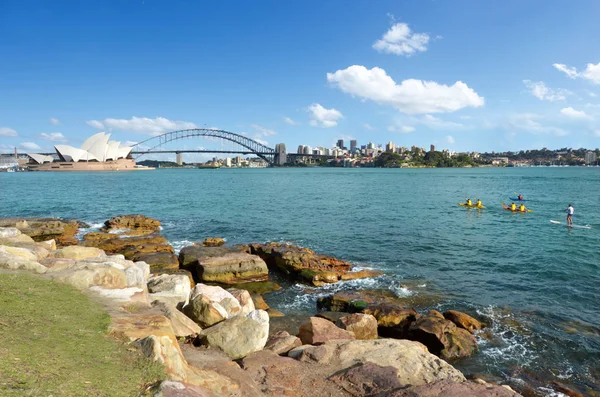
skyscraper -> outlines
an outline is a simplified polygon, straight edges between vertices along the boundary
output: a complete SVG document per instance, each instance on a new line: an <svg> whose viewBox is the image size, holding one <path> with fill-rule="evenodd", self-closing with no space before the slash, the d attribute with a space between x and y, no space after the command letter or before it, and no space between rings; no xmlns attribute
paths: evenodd
<svg viewBox="0 0 600 397"><path fill-rule="evenodd" d="M354 155L357 150L357 140L351 140L350 143L350 152Z"/></svg>
<svg viewBox="0 0 600 397"><path fill-rule="evenodd" d="M339 139L337 142L337 147L341 149L343 149L344 145L344 141L343 139Z"/></svg>
<svg viewBox="0 0 600 397"><path fill-rule="evenodd" d="M435 152L436 150L436 149L435 145L431 144L430 147L430 152Z"/></svg>

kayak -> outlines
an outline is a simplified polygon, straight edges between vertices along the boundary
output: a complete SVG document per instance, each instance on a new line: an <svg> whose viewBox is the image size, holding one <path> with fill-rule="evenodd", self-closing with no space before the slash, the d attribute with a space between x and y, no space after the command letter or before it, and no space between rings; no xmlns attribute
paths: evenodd
<svg viewBox="0 0 600 397"><path fill-rule="evenodd" d="M573 224L569 225L565 223L558 221L554 220L550 220L550 222L554 224L563 225L568 227L577 228L587 229L591 229L591 226L589 225L577 225Z"/></svg>
<svg viewBox="0 0 600 397"><path fill-rule="evenodd" d="M510 200L513 201L528 201L525 199L521 199L513 197L509 197Z"/></svg>
<svg viewBox="0 0 600 397"><path fill-rule="evenodd" d="M482 205L480 206L474 205L476 204L470 205L470 206L465 203L458 203L459 206L470 208L484 209L486 207Z"/></svg>
<svg viewBox="0 0 600 397"><path fill-rule="evenodd" d="M522 211L517 208L518 209L512 210L509 206L503 205L504 209L507 210L514 212L521 212L523 213L528 212L532 212L532 210L528 209L525 210L527 211Z"/></svg>

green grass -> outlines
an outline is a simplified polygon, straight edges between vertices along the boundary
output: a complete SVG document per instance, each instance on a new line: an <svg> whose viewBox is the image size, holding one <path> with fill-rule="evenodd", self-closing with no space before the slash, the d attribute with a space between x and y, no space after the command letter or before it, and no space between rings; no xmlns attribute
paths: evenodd
<svg viewBox="0 0 600 397"><path fill-rule="evenodd" d="M162 366L143 357L137 349L106 335L111 319L100 306L72 287L27 274L0 273L0 395L5 396L132 396L146 395L148 386L165 377Z"/></svg>

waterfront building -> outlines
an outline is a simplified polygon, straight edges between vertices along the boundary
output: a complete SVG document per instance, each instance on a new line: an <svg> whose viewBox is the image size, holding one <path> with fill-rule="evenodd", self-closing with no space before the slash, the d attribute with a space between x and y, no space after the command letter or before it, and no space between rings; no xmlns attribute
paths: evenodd
<svg viewBox="0 0 600 397"><path fill-rule="evenodd" d="M350 143L350 150L351 154L355 154L357 150L357 140L351 140Z"/></svg>
<svg viewBox="0 0 600 397"><path fill-rule="evenodd" d="M305 146L304 145L303 152L302 154L306 154L308 155L312 154L312 150L311 146L307 146L309 145Z"/></svg>
<svg viewBox="0 0 600 397"><path fill-rule="evenodd" d="M339 139L336 146L341 149L345 148L344 147L344 141L343 139Z"/></svg>
<svg viewBox="0 0 600 397"><path fill-rule="evenodd" d="M393 153L394 152L396 147L394 143L391 141L390 140L386 146L386 147L385 151Z"/></svg>
<svg viewBox="0 0 600 397"><path fill-rule="evenodd" d="M375 149L375 144L373 142L369 142L367 146L367 149Z"/></svg>
<svg viewBox="0 0 600 397"><path fill-rule="evenodd" d="M435 152L436 150L436 146L432 144L430 146L430 152Z"/></svg>
<svg viewBox="0 0 600 397"><path fill-rule="evenodd" d="M597 161L597 157L596 153L592 151L589 151L585 153L584 160L585 164L592 164Z"/></svg>
<svg viewBox="0 0 600 397"><path fill-rule="evenodd" d="M119 141L110 141L110 134L104 132L100 132L90 137L78 148L67 145L55 145L54 148L59 159L55 161L54 157L35 153L30 153L26 154L30 157L29 169L35 171L93 171L126 170L143 169L135 165L135 161L129 156L133 147L125 146L121 146Z"/></svg>
<svg viewBox="0 0 600 397"><path fill-rule="evenodd" d="M232 159L228 157L228 158L225 159L225 166L228 167L232 167Z"/></svg>
<svg viewBox="0 0 600 397"><path fill-rule="evenodd" d="M297 154L303 154L304 152L304 147L306 146L302 145L299 145L297 150Z"/></svg>

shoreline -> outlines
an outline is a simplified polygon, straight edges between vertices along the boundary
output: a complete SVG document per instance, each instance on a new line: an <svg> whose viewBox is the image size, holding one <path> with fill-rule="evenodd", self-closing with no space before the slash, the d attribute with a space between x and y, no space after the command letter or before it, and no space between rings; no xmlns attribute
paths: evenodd
<svg viewBox="0 0 600 397"><path fill-rule="evenodd" d="M342 278L341 273L336 275L334 280L334 273L341 270L340 266L344 267L346 264L338 259L333 258L329 257L323 257L318 260L322 263L328 263L329 268L320 270L316 272L315 271L307 272L308 271L298 272L295 277L300 277L300 280L304 280L306 282L312 283L315 288L318 288L323 285L328 283L335 282L343 282ZM377 316L382 313L378 313L377 310L381 311L382 310L387 310L386 307L389 309L389 305L393 304L394 300L391 296L375 296L367 297L361 296L358 300L362 302L357 306L353 304L352 309L347 311L351 312L346 314L351 314L352 312L357 313L363 313L363 315L376 315L375 319L379 322ZM261 257L261 253L265 255L265 249L278 249L282 247L269 247L263 248L265 247L256 246L254 249L254 253L252 247L245 255L254 255L258 254L259 257ZM303 255L309 255L311 259L315 255L317 256L321 255L313 252L307 252L311 250L303 249L296 246L292 254ZM95 235L91 233L98 233L96 232L86 233L91 234L93 238L85 239L85 235L79 243L83 242L88 246L90 241L99 241L103 238L108 236L105 235L101 237L99 234ZM224 246L222 243L225 241L218 241L214 244L218 244L217 246L213 247L196 248L192 248L191 251L198 250L203 250L203 255L205 255L207 249L218 249ZM370 304L374 305L373 307L379 305L380 309L375 310L375 309L371 310L370 314L366 314L362 309L363 302L367 303L367 307ZM181 252L177 262L177 270L173 273L170 272L165 274L181 274L181 270L185 270L185 267L181 261ZM131 242L138 238L137 243L142 244L144 234L134 233L135 235L127 237L127 240ZM434 317L430 317L431 313L426 315L423 313L418 314L429 322L434 321L438 321L434 319L439 315L439 313L434 313ZM154 241L151 244L159 245L167 242L163 237L163 240L157 239L156 236L153 236ZM275 264L271 266L268 266L268 273L272 272L273 270L277 268L277 260L275 260ZM398 328L409 327L409 324L404 324L400 327L398 327L399 323L396 323L394 327L395 331L394 332L398 331ZM131 256L131 260L135 261L134 256L136 256L124 249L125 256ZM278 317L278 319L273 321L281 322L281 321L285 322L285 317ZM235 285L235 288L243 288L244 283L239 283ZM389 315L390 313L388 309L387 315L386 313L382 318L385 317L385 321L389 320ZM239 248L231 247L226 247L227 250L233 249L237 251L235 252L240 252ZM229 252L220 252L221 258L225 253L225 255L232 254L230 250ZM217 284L204 280L200 280L202 282L207 282L206 286L210 284L215 285ZM174 270L175 264L173 261L171 264L172 268L169 270ZM351 302L356 301L356 299L350 299L350 301L346 298L346 302ZM227 286L231 284L224 283L226 284L221 283L217 285ZM160 233L159 229L155 229L153 233ZM365 301L365 299L370 299L373 301L369 303ZM289 276L291 270L289 268L285 271L289 272L287 273ZM113 236L123 236L123 234L120 235L112 233ZM171 249L170 255L174 255L174 251ZM286 251L283 255L288 255L290 251ZM270 256L265 256L264 259L269 260ZM444 319L444 316L440 317L445 320L439 320L440 321L449 321L446 319ZM396 312L400 309L397 305L395 310ZM251 275L250 278L256 278L256 275ZM162 255L163 259L169 255ZM203 247L200 245L196 244L196 247ZM158 221L151 220L149 222L156 222ZM167 253L166 251L162 251L163 254ZM160 251L153 253L155 254L160 253ZM381 333L381 323L379 327ZM142 217L145 219L149 219L151 218ZM130 224L125 224L126 226L130 226ZM152 264L150 264L150 268L152 268ZM160 269L157 273L161 273ZM401 322L404 320L400 319L399 321ZM277 311L277 308L272 308ZM96 244L97 243L93 243L92 246ZM267 314L269 309L267 307ZM408 314L413 315L412 312ZM98 237L98 240L94 239ZM170 244L166 244L170 247ZM182 249L190 248L186 247ZM188 275L184 277L190 277ZM198 280L194 280L194 282L198 281ZM383 299L378 301L377 299ZM331 309L331 306L327 307ZM318 312L316 316L319 316ZM398 339L401 340L406 340L404 339ZM118 226L123 226L122 224ZM78 227L77 231L80 229ZM260 281L265 281L264 279ZM387 299L392 298L392 300ZM325 307L324 305L321 309ZM332 319L330 317L329 321ZM395 317L398 319L398 316ZM85 243L87 241L89 242Z"/></svg>

